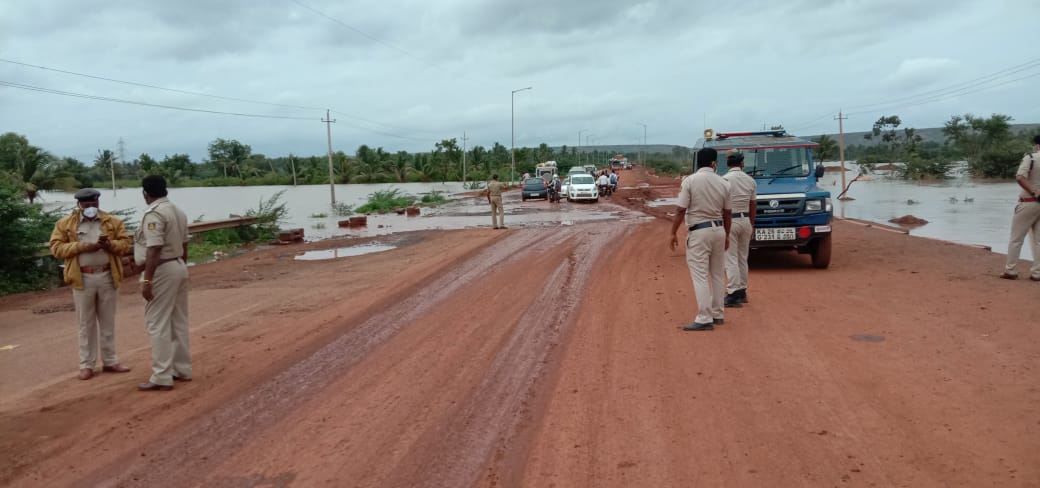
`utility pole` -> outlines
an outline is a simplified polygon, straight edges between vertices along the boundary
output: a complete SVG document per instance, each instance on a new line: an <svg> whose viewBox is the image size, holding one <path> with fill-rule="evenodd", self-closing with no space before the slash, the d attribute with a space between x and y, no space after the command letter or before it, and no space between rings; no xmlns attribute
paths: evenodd
<svg viewBox="0 0 1040 488"><path fill-rule="evenodd" d="M844 144L843 121L849 117L843 115L842 110L839 110L839 114L835 117L839 122L839 156L841 167L841 178L842 184L841 191L844 192L846 187ZM842 199L848 199L848 196L842 196Z"/></svg>
<svg viewBox="0 0 1040 488"><path fill-rule="evenodd" d="M334 177L331 140L331 124L337 121L334 119L330 119L330 112L327 108L326 118L321 121L327 125L328 149L329 179L330 179L330 190L331 204L334 206L336 202L335 196Z"/></svg>
<svg viewBox="0 0 1040 488"><path fill-rule="evenodd" d="M297 177L295 169L294 158L292 154L290 153L289 157L290 157L291 168L293 177L293 186L296 187L297 185Z"/></svg>
<svg viewBox="0 0 1040 488"><path fill-rule="evenodd" d="M518 92L532 89L532 86L514 90L511 91L511 149L510 153L511 157L511 171L510 186L512 183L515 178L515 94Z"/></svg>
<svg viewBox="0 0 1040 488"><path fill-rule="evenodd" d="M643 140L643 145L640 152L639 158L640 164L645 165L644 160L644 154L646 147L646 135L647 125L642 123L637 123L637 125L641 125L644 129Z"/></svg>
<svg viewBox="0 0 1040 488"><path fill-rule="evenodd" d="M587 132L587 129L583 129L578 131L578 135L577 156L578 166L581 166L582 160L582 155L581 150L582 146L581 141L581 136L582 132Z"/></svg>
<svg viewBox="0 0 1040 488"><path fill-rule="evenodd" d="M125 142L121 136L118 141L118 144L120 156L120 161L125 161ZM117 195L116 194L116 189L115 170L114 172L115 164L114 160L110 166L111 178L112 182L113 196Z"/></svg>
<svg viewBox="0 0 1040 488"><path fill-rule="evenodd" d="M465 130L462 138L463 144L463 188L466 188L467 170L466 166L467 154L466 156L467 148L467 142L468 136L467 138Z"/></svg>

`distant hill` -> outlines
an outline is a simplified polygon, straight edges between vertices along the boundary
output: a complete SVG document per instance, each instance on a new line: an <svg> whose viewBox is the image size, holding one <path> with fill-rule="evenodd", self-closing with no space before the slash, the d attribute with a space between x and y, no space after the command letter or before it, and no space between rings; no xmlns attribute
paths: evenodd
<svg viewBox="0 0 1040 488"><path fill-rule="evenodd" d="M936 142L941 144L945 142L945 138L942 132L942 127L937 128L915 128L917 134L921 135L923 142ZM868 146L873 146L880 143L879 139L868 140L863 137L870 132L864 131L862 132L849 132L845 134L845 145L852 145L856 144ZM1029 124L1012 124L1011 129L1014 134L1023 131L1031 134L1040 133L1040 124L1034 123ZM836 141L840 135L836 133L826 134ZM814 138L821 136L819 134L808 136L800 135L798 136Z"/></svg>

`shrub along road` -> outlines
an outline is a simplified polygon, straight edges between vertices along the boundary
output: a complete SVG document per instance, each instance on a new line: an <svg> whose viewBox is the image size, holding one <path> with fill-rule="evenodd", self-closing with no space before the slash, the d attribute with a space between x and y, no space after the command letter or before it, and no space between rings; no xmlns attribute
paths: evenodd
<svg viewBox="0 0 1040 488"><path fill-rule="evenodd" d="M191 307L195 379L168 392L140 393L132 387L147 376L149 353L136 286L129 280L120 290L117 340L122 361L135 369L128 375L103 374L87 382L75 380L75 330L68 289L0 299L0 345L19 345L0 352L0 484L19 486L717 486L1027 486L1039 479L1040 331L1035 325L1040 284L996 279L1002 257L985 251L837 221L831 269L812 270L805 255L758 255L752 264L750 304L727 311L726 324L709 333L685 333L678 328L692 319L694 296L682 255L666 248L669 224L663 217L649 222L423 232L401 235L393 251L330 261L294 262L295 251L344 245L336 241L265 250L192 269ZM624 173L623 190L609 200L632 207L676 191L677 181L653 178L638 170ZM644 208L659 217L672 209Z"/></svg>

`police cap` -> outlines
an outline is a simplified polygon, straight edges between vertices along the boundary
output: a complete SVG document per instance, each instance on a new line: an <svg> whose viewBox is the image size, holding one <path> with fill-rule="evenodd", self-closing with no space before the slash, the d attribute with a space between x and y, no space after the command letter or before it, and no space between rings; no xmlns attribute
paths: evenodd
<svg viewBox="0 0 1040 488"><path fill-rule="evenodd" d="M74 194L74 198L78 201L84 202L85 201L97 201L101 193L97 190L92 188L83 188L78 191Z"/></svg>

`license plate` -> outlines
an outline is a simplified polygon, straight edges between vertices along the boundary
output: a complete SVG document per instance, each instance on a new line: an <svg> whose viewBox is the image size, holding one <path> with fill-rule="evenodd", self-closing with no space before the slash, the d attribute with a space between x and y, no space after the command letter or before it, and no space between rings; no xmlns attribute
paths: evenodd
<svg viewBox="0 0 1040 488"><path fill-rule="evenodd" d="M536 196L539 194L536 192L530 192L529 191L528 196Z"/></svg>
<svg viewBox="0 0 1040 488"><path fill-rule="evenodd" d="M755 228L755 240L762 241L791 240L796 240L796 233L794 228Z"/></svg>

